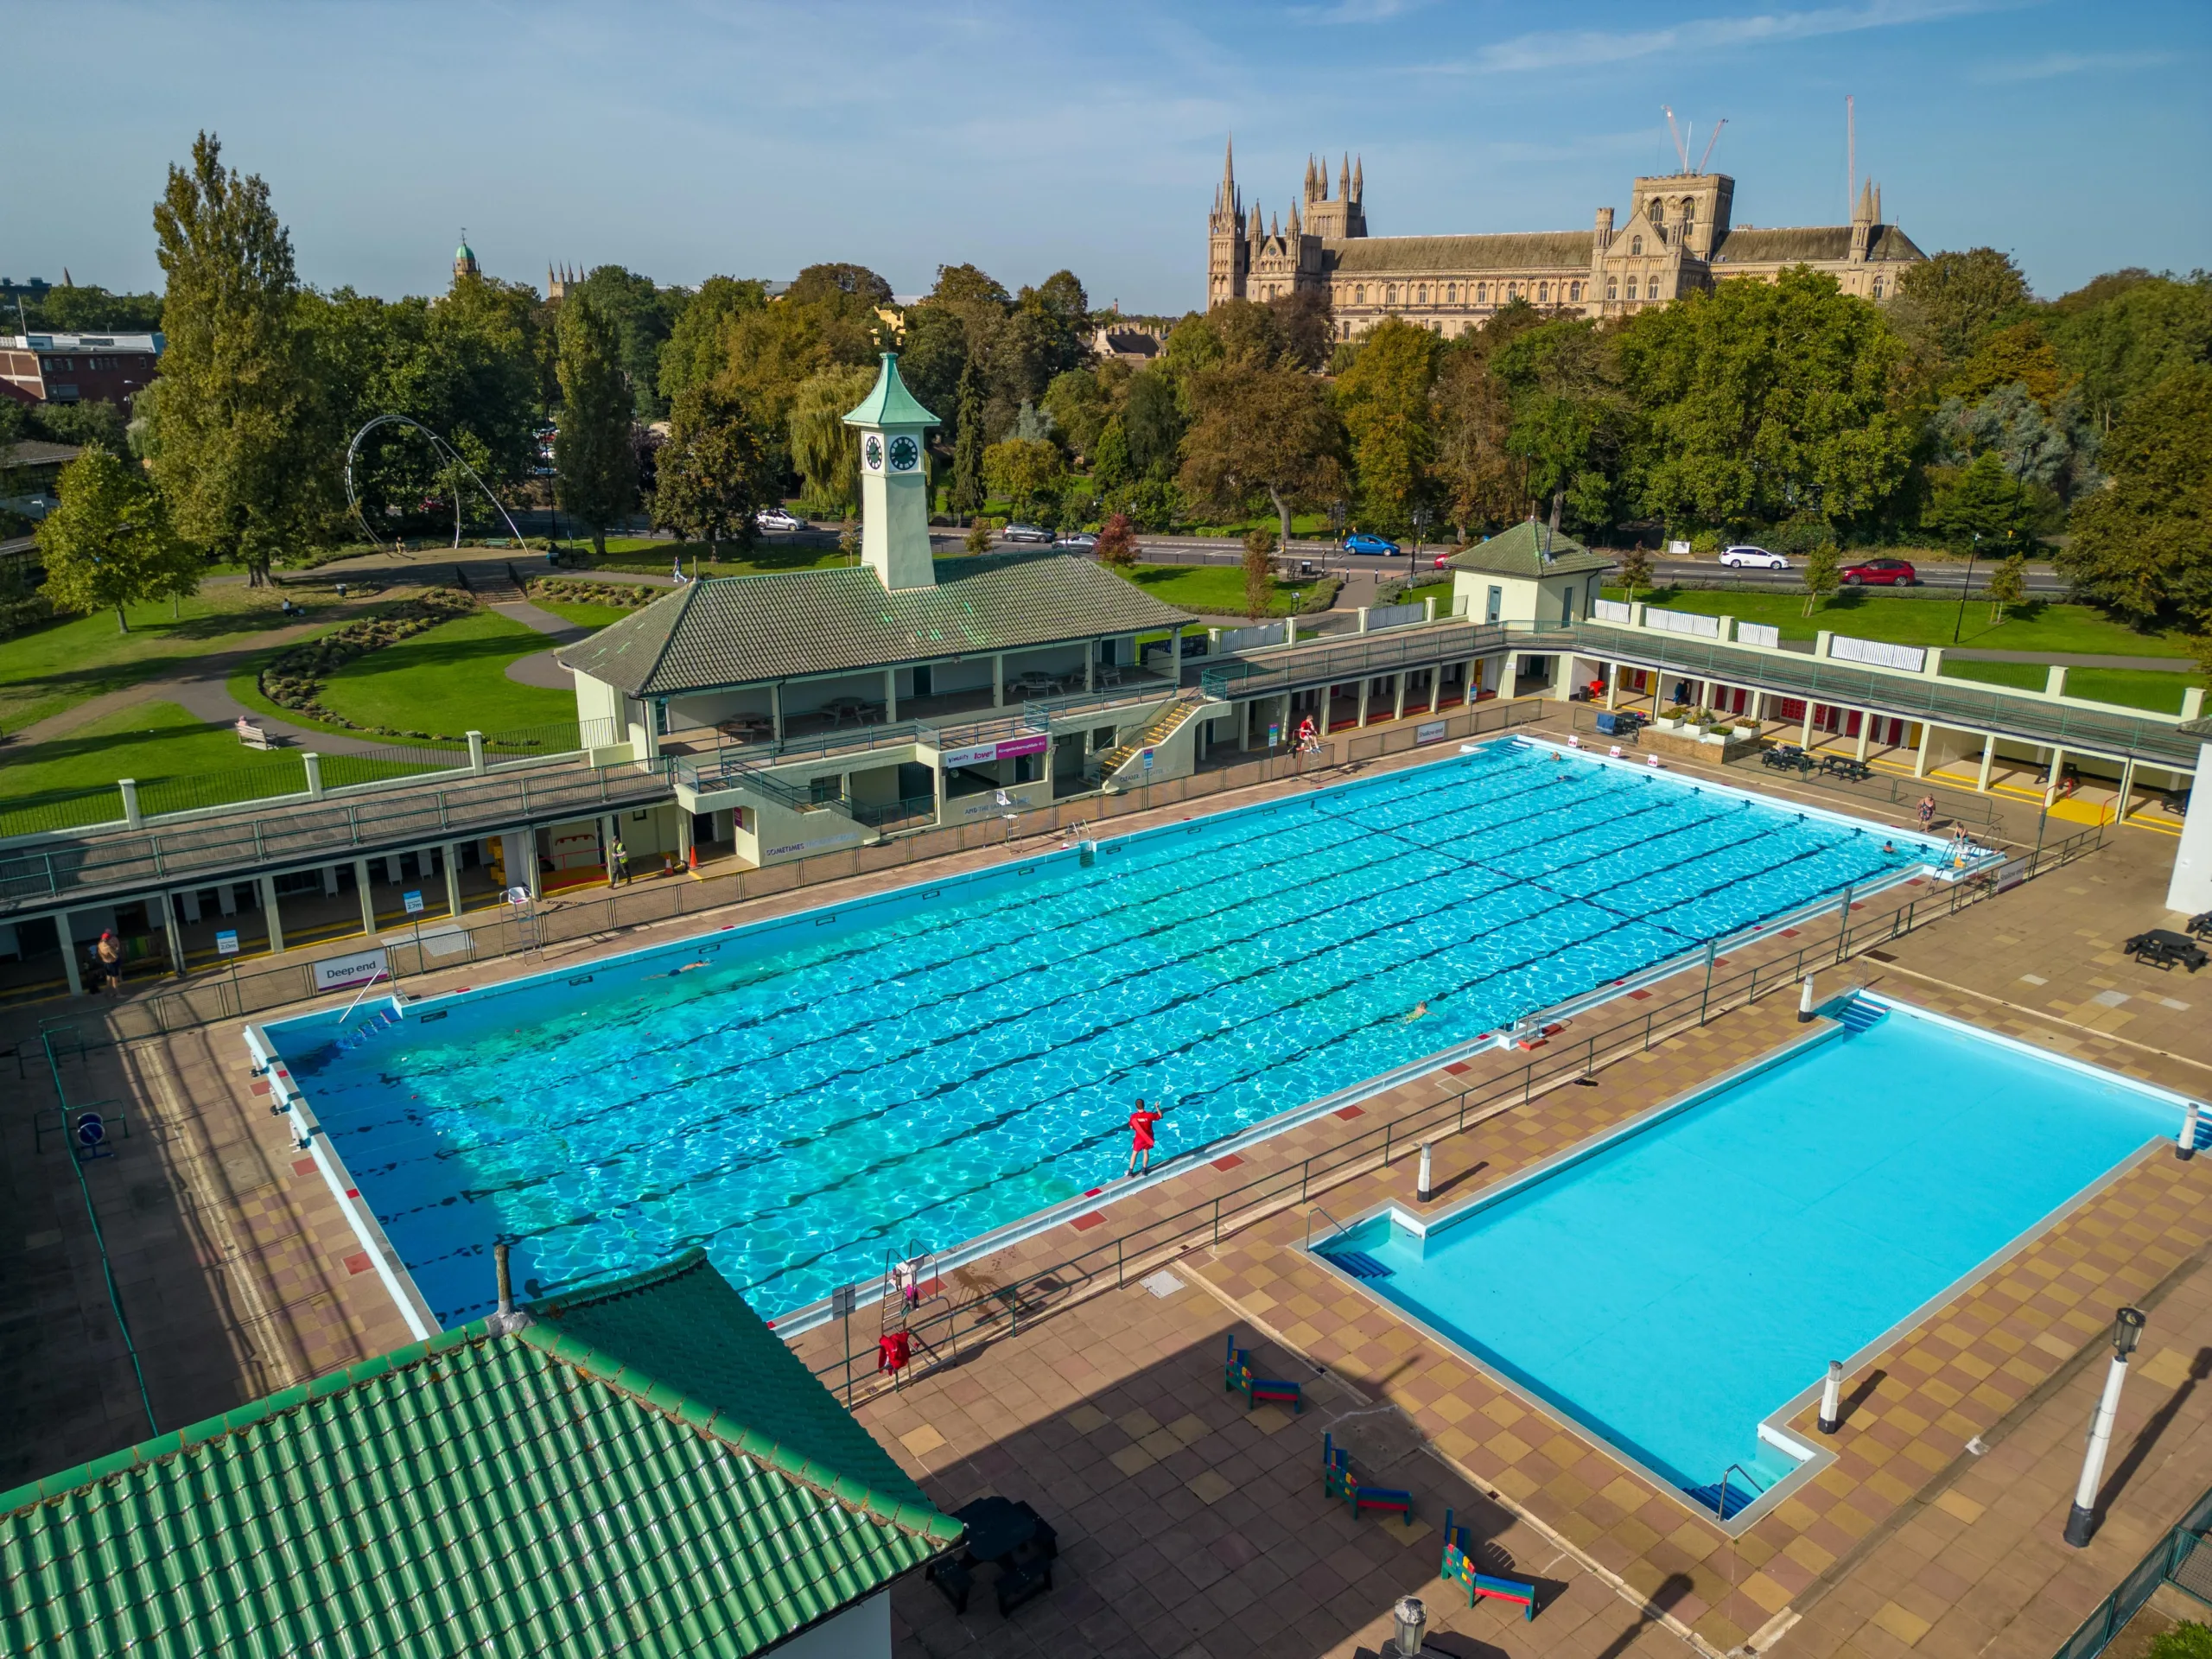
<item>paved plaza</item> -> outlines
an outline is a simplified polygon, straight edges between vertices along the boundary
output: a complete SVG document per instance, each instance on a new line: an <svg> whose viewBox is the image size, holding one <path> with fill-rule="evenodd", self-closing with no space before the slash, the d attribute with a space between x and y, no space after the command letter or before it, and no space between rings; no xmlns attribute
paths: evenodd
<svg viewBox="0 0 2212 1659"><path fill-rule="evenodd" d="M2212 1094L2212 1032L2202 984L2120 957L2118 941L2158 923L2172 839L2130 824L2089 855L1833 964L1833 916L1720 961L1710 1000L1694 971L1579 1016L1535 1049L1480 1055L1085 1213L933 1285L925 1316L959 1304L960 1356L892 1391L856 1376L857 1411L944 1507L995 1492L1033 1501L1061 1532L1056 1589L1001 1620L984 1593L961 1616L919 1579L893 1592L900 1653L1350 1656L1378 1650L1399 1594L1427 1599L1435 1653L1616 1658L1759 1647L1781 1655L2047 1656L2212 1478L2212 1160L2183 1164L2156 1147L1855 1373L1835 1463L1735 1539L1299 1252L1316 1215L1414 1199L1413 1160L1390 1125L1436 1139L1440 1207L1801 1037L1793 986L1800 951L1823 952L1821 995L1857 984L2201 1097ZM118 1047L58 1046L70 1103L121 1102L130 1137L78 1179L49 1123L35 1151L31 1111L54 1104L35 1008L9 1014L0 1038L25 1054L3 1160L11 1224L0 1240L0 1487L118 1448L150 1433L87 1215L96 1211L158 1427L168 1430L407 1340L367 1255L251 1071L235 1021ZM2058 1541L2113 1308L2134 1300L2151 1313L2106 1480L2102 1528L2086 1552ZM1541 1612L1461 1605L1435 1576L1445 1510L1471 1529L1485 1562L1541 1586ZM1351 1446L1366 1477L1416 1494L1412 1528L1323 1503L1319 1450L1325 1429ZM1233 1331L1266 1371L1306 1383L1304 1411L1250 1410L1222 1387L1222 1349ZM714 925L800 908L912 879L896 870L718 912ZM1897 823L1910 810L1730 769L1727 780ZM1858 938L1908 904L1943 905L1926 886L1878 895L1851 918ZM1292 779L1150 816L1167 822L1313 786ZM549 950L548 967L654 942L648 930ZM835 1385L840 1330L826 1326L798 1344ZM482 963L410 985L429 993L504 970ZM996 848L938 861L946 871L1005 857ZM873 1308L855 1320L857 1346L874 1349ZM96 1035L97 1005L70 1009Z"/></svg>

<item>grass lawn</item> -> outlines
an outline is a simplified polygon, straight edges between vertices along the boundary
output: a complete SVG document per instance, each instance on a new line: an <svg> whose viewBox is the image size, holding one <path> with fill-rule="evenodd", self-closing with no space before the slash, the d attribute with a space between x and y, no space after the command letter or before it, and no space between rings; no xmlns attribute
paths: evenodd
<svg viewBox="0 0 2212 1659"><path fill-rule="evenodd" d="M2146 710L2171 714L2179 714L2186 688L2205 683L2198 676L2152 670L2075 668L2069 671L2066 682L2067 695ZM2042 664L1947 660L1943 665L1944 677L2040 691L2046 683L2046 670Z"/></svg>
<svg viewBox="0 0 2212 1659"><path fill-rule="evenodd" d="M359 724L443 734L456 745L471 728L494 735L507 731L575 720L575 703L569 693L522 685L505 677L508 663L550 645L547 637L493 611L463 617L353 660L327 682L321 700L324 706ZM258 661L227 681L230 694L250 709L303 728L374 741L407 741L324 724L271 703L255 683Z"/></svg>
<svg viewBox="0 0 2212 1659"><path fill-rule="evenodd" d="M668 576L680 551L685 573L702 575L732 575L846 566L857 563L830 545L776 543L763 540L743 556L725 543L717 557L709 558L708 544L628 538L610 538L605 557L592 556L588 543L577 547L586 568L609 572ZM518 563L517 568L527 574L556 574Z"/></svg>
<svg viewBox="0 0 2212 1659"><path fill-rule="evenodd" d="M1802 594L1661 589L1639 593L1639 600L1669 608L1775 626L1783 639L1811 639L1821 630L1880 642L1948 647L1961 616L1956 598L1923 598L1868 592L1842 593L1816 603L1813 616L1804 616ZM2178 633L2138 632L2088 606L2059 603L2031 603L2008 608L2002 623L1992 625L1988 603L1968 600L1955 644L1979 648L2082 654L2178 657L2188 654ZM1624 589L1608 588L1607 597L1625 598Z"/></svg>
<svg viewBox="0 0 2212 1659"><path fill-rule="evenodd" d="M1246 612L1244 578L1241 568L1236 566L1139 564L1126 568L1120 573L1160 601L1188 612L1214 615L1243 616ZM1268 615L1277 617L1289 615L1294 607L1294 595L1313 586L1312 582L1294 585L1274 579Z"/></svg>
<svg viewBox="0 0 2212 1659"><path fill-rule="evenodd" d="M149 814L302 791L306 776L298 752L246 750L228 724L203 722L174 702L149 701L119 709L67 735L13 752L0 775L0 836L116 820L124 816L114 784L124 776L137 780L142 810Z"/></svg>
<svg viewBox="0 0 2212 1659"><path fill-rule="evenodd" d="M1420 586L1408 590L1401 600L1401 603L1420 603L1430 597L1437 600L1437 611L1440 618L1448 618L1452 613L1452 599L1453 585L1450 579Z"/></svg>
<svg viewBox="0 0 2212 1659"><path fill-rule="evenodd" d="M71 620L0 642L0 731L15 731L97 696L202 664L209 656L250 646L270 631L287 625L278 608L284 595L270 589L250 589L242 583L226 583L181 601L180 617L173 620L167 601L128 607L131 632L119 632L112 611ZM290 594L311 613L336 607L334 598L315 589Z"/></svg>

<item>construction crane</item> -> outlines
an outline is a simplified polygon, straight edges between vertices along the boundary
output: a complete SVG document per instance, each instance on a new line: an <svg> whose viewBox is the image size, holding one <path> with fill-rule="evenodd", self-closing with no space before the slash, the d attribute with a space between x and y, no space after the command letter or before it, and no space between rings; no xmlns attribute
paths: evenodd
<svg viewBox="0 0 2212 1659"><path fill-rule="evenodd" d="M1698 165L1697 173L1700 175L1704 174L1721 128L1727 124L1727 118L1723 118L1716 124Z"/></svg>

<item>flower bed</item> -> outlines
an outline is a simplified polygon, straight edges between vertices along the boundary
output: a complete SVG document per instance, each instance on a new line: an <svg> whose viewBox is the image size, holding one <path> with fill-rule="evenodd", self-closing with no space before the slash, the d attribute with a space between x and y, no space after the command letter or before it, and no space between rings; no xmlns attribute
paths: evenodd
<svg viewBox="0 0 2212 1659"><path fill-rule="evenodd" d="M262 694L272 702L327 724L378 735L435 741L458 741L442 734L363 726L323 706L318 700L327 681L339 669L359 658L478 611L476 600L452 588L436 588L284 651L260 671L257 680Z"/></svg>
<svg viewBox="0 0 2212 1659"><path fill-rule="evenodd" d="M533 576L526 582L525 589L529 598L563 603L591 604L617 608L639 608L666 594L671 589L555 576Z"/></svg>

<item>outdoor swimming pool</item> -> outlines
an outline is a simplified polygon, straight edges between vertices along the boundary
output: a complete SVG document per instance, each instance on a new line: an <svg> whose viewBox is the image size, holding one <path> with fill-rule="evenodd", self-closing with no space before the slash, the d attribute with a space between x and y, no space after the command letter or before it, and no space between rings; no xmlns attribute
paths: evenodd
<svg viewBox="0 0 2212 1659"><path fill-rule="evenodd" d="M518 1276L550 1287L640 1267L696 1243L769 1315L882 1273L887 1254L942 1249L1108 1183L1123 1170L1133 1100L1162 1106L1161 1155L1174 1156L1835 893L1895 878L1930 849L1910 838L1507 739L1423 766L1067 853L406 1007L400 1023L334 1052L333 1012L266 1028L435 1317L450 1325L488 1306L490 1242L513 1239Z"/></svg>
<svg viewBox="0 0 2212 1659"><path fill-rule="evenodd" d="M1735 1464L1731 1505L1797 1469L1796 1459L1759 1438L1760 1422L1961 1281L2157 1136L2173 1136L2183 1116L2178 1098L1908 1010L1892 1009L1860 1031L1837 1031L1717 1090L1668 1109L1599 1146L1428 1225L1425 1238L1380 1215L1320 1247L1325 1255L1363 1251L1388 1274L1361 1281L1504 1377L1711 1507L1722 1471Z"/></svg>

